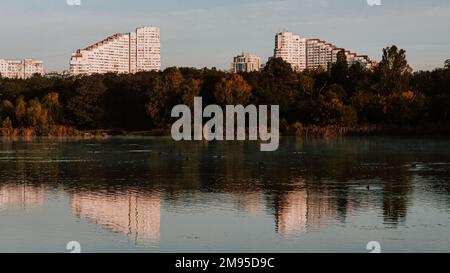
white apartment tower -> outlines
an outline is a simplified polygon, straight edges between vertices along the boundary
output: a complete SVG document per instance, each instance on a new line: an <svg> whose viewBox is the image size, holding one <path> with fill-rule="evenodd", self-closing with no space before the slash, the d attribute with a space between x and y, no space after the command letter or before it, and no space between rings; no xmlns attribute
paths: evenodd
<svg viewBox="0 0 450 273"><path fill-rule="evenodd" d="M359 63L365 68L370 69L374 63L367 55L357 55L357 54L335 46L335 45L319 39L306 39L288 32L281 32L276 35L275 42L275 47L274 58L281 58L290 64L295 71L302 71L306 69L315 69L321 67L327 69L332 64L337 62L337 57L339 52L343 51L346 55L348 64L351 65L355 63Z"/></svg>
<svg viewBox="0 0 450 273"><path fill-rule="evenodd" d="M133 32L116 34L104 40L94 44L84 49L80 49L73 53L70 62L70 75L88 75L96 73L101 74L112 72L113 73L134 73L144 71L159 71L161 67L160 48L160 29L157 27L142 27Z"/></svg>
<svg viewBox="0 0 450 273"><path fill-rule="evenodd" d="M247 53L242 53L242 54L235 57L234 57L232 65L232 72L234 73L259 71L261 67L261 60L258 56Z"/></svg>
<svg viewBox="0 0 450 273"><path fill-rule="evenodd" d="M0 75L5 78L26 79L31 77L36 74L43 75L45 74L44 66L42 61L36 61L31 59L17 60L8 60L0 59Z"/></svg>
<svg viewBox="0 0 450 273"><path fill-rule="evenodd" d="M292 65L292 68L296 71L301 71L307 69L306 58L306 38L294 34L290 32L281 32L276 35L275 42L275 47L274 58L281 58Z"/></svg>

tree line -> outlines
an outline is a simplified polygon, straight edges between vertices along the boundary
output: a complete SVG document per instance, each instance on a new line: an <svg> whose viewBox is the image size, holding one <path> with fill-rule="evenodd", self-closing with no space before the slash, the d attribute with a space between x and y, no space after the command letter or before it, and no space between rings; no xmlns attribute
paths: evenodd
<svg viewBox="0 0 450 273"><path fill-rule="evenodd" d="M172 125L171 109L181 103L192 107L194 96L202 96L204 104L217 104L223 106L229 104L280 105L281 130L287 131L293 128L313 126L319 128L330 126L338 128L347 128L370 124L375 125L404 126L417 127L431 124L439 128L448 128L450 123L450 60L445 61L443 68L437 68L432 71L421 71L413 72L407 61L405 50L392 46L383 49L382 59L374 69L368 70L358 64L348 65L344 53L339 53L337 62L329 67L299 72L293 71L290 65L281 59L270 59L262 71L238 74L206 68L202 69L170 67L160 72L142 72L134 74L107 74L65 78L34 76L26 80L0 78L0 126L4 135L6 130L30 128L36 135L47 135L57 128L73 128L79 130L105 130L144 131L158 129L166 130Z"/></svg>

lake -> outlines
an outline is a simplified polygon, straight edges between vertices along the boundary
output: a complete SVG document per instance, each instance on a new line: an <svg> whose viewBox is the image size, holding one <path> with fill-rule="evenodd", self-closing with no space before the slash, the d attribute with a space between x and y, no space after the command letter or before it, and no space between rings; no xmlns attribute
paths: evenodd
<svg viewBox="0 0 450 273"><path fill-rule="evenodd" d="M112 137L105 139L63 139L1 140L0 145L0 252L69 252L66 248L68 241L80 242L82 252L360 252L367 253L366 244L371 241L379 242L383 252L450 252L450 140L445 138L399 138L387 137L322 139L282 138L277 152L260 152L259 142L175 142L168 138L138 137Z"/></svg>

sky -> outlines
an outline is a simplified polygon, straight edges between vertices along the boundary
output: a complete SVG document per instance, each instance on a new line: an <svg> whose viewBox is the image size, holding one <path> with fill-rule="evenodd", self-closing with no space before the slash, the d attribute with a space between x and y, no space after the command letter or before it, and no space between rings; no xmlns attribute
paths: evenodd
<svg viewBox="0 0 450 273"><path fill-rule="evenodd" d="M450 0L381 0L382 6L371 6L366 2L374 0L81 0L81 5L67 5L71 0L0 0L0 59L16 59L31 58L43 60L47 71L60 71L68 69L70 56L76 49L85 47L116 33L133 31L140 26L157 26L161 27L162 68L174 66L230 68L232 57L244 51L259 55L264 62L273 54L275 33L282 31L290 31L308 38L319 38L362 55L368 55L376 60L380 60L383 47L395 45L406 50L409 63L416 71L442 67L445 60L450 58Z"/></svg>

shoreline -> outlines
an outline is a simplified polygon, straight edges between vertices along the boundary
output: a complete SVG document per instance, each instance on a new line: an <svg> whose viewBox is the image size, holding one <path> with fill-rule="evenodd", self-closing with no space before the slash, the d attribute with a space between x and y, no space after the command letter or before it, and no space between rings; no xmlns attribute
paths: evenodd
<svg viewBox="0 0 450 273"><path fill-rule="evenodd" d="M371 124L359 125L350 127L334 126L318 126L314 125L304 126L299 123L294 123L294 124L280 130L280 136L286 137L290 136L305 137L334 137L357 136L450 136L450 124L429 124L417 126L378 125ZM107 129L103 130L79 131L86 136L140 136L163 137L170 137L171 135L170 129L158 129L138 131L128 131L120 129Z"/></svg>
<svg viewBox="0 0 450 273"><path fill-rule="evenodd" d="M371 124L350 127L334 126L318 126L314 125L304 126L298 122L281 130L280 135L284 137L294 136L301 137L310 137L325 138L355 136L414 136L450 136L450 124L430 124L418 126L375 125ZM121 129L80 130L68 127L60 126L55 126L43 134L32 128L22 128L18 129L14 128L0 128L0 138L33 137L50 137L54 138L63 137L72 137L89 138L119 136L152 137L171 137L170 129L159 129L135 131L129 131Z"/></svg>

